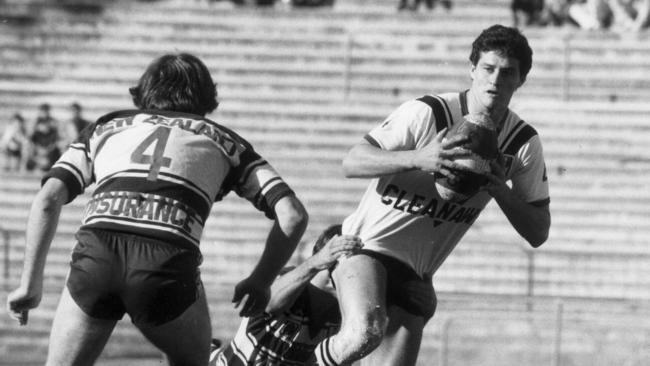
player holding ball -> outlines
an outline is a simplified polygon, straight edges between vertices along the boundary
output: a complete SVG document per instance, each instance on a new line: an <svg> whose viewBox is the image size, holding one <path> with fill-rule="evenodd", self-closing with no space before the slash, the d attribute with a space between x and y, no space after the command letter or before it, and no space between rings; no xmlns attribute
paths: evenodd
<svg viewBox="0 0 650 366"><path fill-rule="evenodd" d="M383 123L370 131L362 142L353 147L343 161L346 177L372 179L358 207L343 223L343 234L359 236L365 245L361 253L340 261L332 275L343 317L340 332L318 344L315 354L319 365L346 365L363 358L360 365L416 365L424 325L434 313L436 303L431 278L458 243L490 200L494 199L517 232L533 247L538 247L546 241L550 227L549 194L541 143L536 131L508 108L512 96L525 81L532 64L532 51L526 38L515 28L494 25L483 31L472 44L469 73L472 81L469 90L424 97L406 102L389 115ZM423 292L421 283L429 284Z"/></svg>

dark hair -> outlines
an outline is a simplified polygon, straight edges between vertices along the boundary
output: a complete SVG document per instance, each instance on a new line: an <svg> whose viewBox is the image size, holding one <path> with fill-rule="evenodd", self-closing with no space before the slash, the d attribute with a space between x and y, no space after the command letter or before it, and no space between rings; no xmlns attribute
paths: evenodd
<svg viewBox="0 0 650 366"><path fill-rule="evenodd" d="M73 109L79 112L82 108L80 104L76 102L74 102L69 106Z"/></svg>
<svg viewBox="0 0 650 366"><path fill-rule="evenodd" d="M482 52L494 51L508 57L516 58L519 62L520 78L524 81L532 65L532 51L525 36L517 28L503 26L496 24L482 31L480 35L475 39L472 45L472 50L469 59L474 66L476 66L480 58Z"/></svg>
<svg viewBox="0 0 650 366"><path fill-rule="evenodd" d="M208 69L200 59L193 55L185 53L169 54L162 56L151 63L141 77L137 86L130 88L135 106L141 109L153 109L191 113L203 116L215 110L218 105L216 88Z"/></svg>
<svg viewBox="0 0 650 366"><path fill-rule="evenodd" d="M323 248L331 238L337 235L341 235L342 231L342 225L338 224L330 226L322 232L314 244L312 252L312 255L315 254Z"/></svg>
<svg viewBox="0 0 650 366"><path fill-rule="evenodd" d="M46 111L50 111L51 107L50 108L50 104L46 103L43 103L39 105L39 110Z"/></svg>
<svg viewBox="0 0 650 366"><path fill-rule="evenodd" d="M17 112L13 114L12 119L14 119L24 124L25 120L21 114L22 113Z"/></svg>

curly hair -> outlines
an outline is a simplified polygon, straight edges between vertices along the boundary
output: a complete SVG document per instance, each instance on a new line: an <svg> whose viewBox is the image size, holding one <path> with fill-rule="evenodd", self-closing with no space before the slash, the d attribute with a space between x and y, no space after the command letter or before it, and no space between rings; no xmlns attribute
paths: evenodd
<svg viewBox="0 0 650 366"><path fill-rule="evenodd" d="M186 53L164 55L154 60L147 68L140 78L138 85L129 89L136 107L140 109L152 109L190 113L203 116L215 110L218 105L216 87L208 69L200 59L193 55Z"/></svg>
<svg viewBox="0 0 650 366"><path fill-rule="evenodd" d="M517 28L503 26L496 24L482 31L480 35L475 39L472 45L472 50L469 59L475 67L481 57L481 53L493 51L505 56L514 58L519 61L520 77L523 81L532 67L532 51L525 36Z"/></svg>

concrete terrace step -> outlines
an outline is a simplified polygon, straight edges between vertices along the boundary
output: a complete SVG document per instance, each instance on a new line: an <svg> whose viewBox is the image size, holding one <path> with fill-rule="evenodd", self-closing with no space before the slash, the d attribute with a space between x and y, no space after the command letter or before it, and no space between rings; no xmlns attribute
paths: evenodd
<svg viewBox="0 0 650 366"><path fill-rule="evenodd" d="M631 214L644 212L650 197L645 188L650 182L639 176L639 181L635 181L635 171L628 168L620 171L621 175L611 174L609 179L583 177L574 172L572 168L580 166L577 162L573 164L569 162L563 165L568 171L561 176L552 175L553 181L557 182L557 188L553 194L556 210L571 210L577 212L594 210L598 208L617 211L617 207ZM336 202L355 201L355 196L359 195L366 187L366 181L344 178L339 164L345 150L331 150L319 149L320 154L329 154L330 158L318 161L318 168L331 176L327 179L311 175L307 178L306 173L312 171L314 167L303 166L299 161L289 159L289 152L268 155L290 183L304 198L314 201L325 201ZM30 203L38 188L38 176L25 186L14 187L10 185L0 186L0 192L7 197L3 201L3 206L7 209L14 207L23 209L8 214L19 218L26 213ZM218 205L220 210L235 211L244 216L247 211L246 205L230 199ZM69 212L77 212L79 218L86 198L76 200ZM604 164L597 168L603 172L612 173L617 172L613 168L609 168ZM610 195L611 189L617 189L617 196ZM315 186L319 190L309 190ZM70 217L66 214L67 208L63 217ZM314 151L314 158L319 155ZM309 155L305 160L312 160Z"/></svg>
<svg viewBox="0 0 650 366"><path fill-rule="evenodd" d="M629 190L627 195L622 195L615 200L608 197L606 191L601 194L582 193L576 197L573 191L564 192L560 191L552 195L552 211L558 215L554 223L560 227L582 226L591 224L595 226L601 225L604 231L620 224L627 225L636 225L639 230L645 227L643 220L648 213L647 197L634 197L640 192L636 190ZM314 191L300 184L291 184L297 180L288 175L287 179L293 188L309 206L310 210L322 214L328 210L320 206L326 203L331 206L339 205L350 212L356 204L360 191L340 192L336 182L332 182L331 186L322 191ZM218 220L227 226L233 223L245 223L252 212L246 203L242 202L231 209L227 206L216 204L210 220ZM29 204L25 202L19 206L2 204L0 206L5 211L3 215L6 221L7 227L23 226L28 214ZM61 223L68 226L80 223L84 205L76 205L74 209L66 208L61 218ZM483 220L498 221L501 215L498 211L488 210L481 216ZM243 226L254 226L259 220L254 220ZM26 194L24 199L32 198L33 194ZM86 199L79 199L78 204L84 204ZM228 212L228 216L223 216L222 212Z"/></svg>
<svg viewBox="0 0 650 366"><path fill-rule="evenodd" d="M244 12L204 12L201 16L183 20L183 15L148 12L148 15L140 15L134 19L125 19L124 14L117 15L118 19L104 18L99 22L84 22L76 19L73 24L67 19L59 19L52 17L48 20L52 23L42 26L52 32L61 34L76 33L71 36L80 40L89 40L114 30L118 36L131 29L135 37L145 35L143 28L155 31L150 37L165 37L170 40L185 37L205 37L206 41L221 34L227 34L249 29L253 31L264 32L266 36L275 36L288 39L298 39L297 34L316 35L328 34L334 36L346 36L349 32L360 33L377 33L401 35L412 34L426 35L434 32L456 38L460 34L465 34L467 40L474 36L480 29L468 30L459 26L456 19L439 18L437 22L428 22L432 18L424 17L415 18L416 22L411 26L405 25L405 21L414 21L411 17L394 17L376 24L371 22L361 23L357 19L347 20L342 17L337 18L316 16L307 12L299 15L304 16L298 19L293 15L280 19L283 14L279 12L264 15L260 13L249 16ZM486 26L492 23L484 17L476 20ZM41 34L42 39L49 39L47 34Z"/></svg>
<svg viewBox="0 0 650 366"><path fill-rule="evenodd" d="M402 64L391 67L380 61L376 64L353 64L350 69L350 80L352 89L367 90L390 90L397 87L406 91L417 90L426 90L432 81L449 84L453 81L460 87L461 76L466 70L466 65L449 66L441 60L434 68L429 64L419 66L411 64L406 67ZM334 62L328 58L310 59L302 56L287 60L270 58L264 55L259 55L243 60L238 56L231 58L221 55L207 61L232 76L253 75L279 78L285 76L307 78L304 82L321 78L343 78L347 71L343 62L339 58ZM608 98L613 95L640 98L647 94L643 91L650 85L650 80L643 80L643 66L636 71L626 67L626 74L611 80L611 70L605 69L601 70L591 69L584 73L572 73L570 91L572 98L591 95ZM75 58L76 65L70 61L48 60L46 64L56 70L46 73L55 79L66 80L70 78L86 82L94 79L111 83L117 82L109 70L119 68L113 64L103 66L85 62L81 59ZM536 72L524 91L529 94L545 92L549 96L554 93L561 94L562 76L555 70ZM140 72L134 72L131 77L120 73L119 80L136 80ZM343 87L343 81L338 81L339 88ZM98 73L98 69L106 70Z"/></svg>
<svg viewBox="0 0 650 366"><path fill-rule="evenodd" d="M253 44L277 43L292 44L294 48L302 43L306 51L320 49L325 45L330 44L338 48L343 44L347 47L347 33L337 35L331 28L311 32L275 32L264 29L260 30L259 25L255 25L254 30L236 17L234 18L240 28L224 32L189 29L176 30L172 27L152 33L150 28L139 25L120 24L104 29L92 29L85 35L90 38L101 35L104 48L135 49L134 45L116 42L128 36L145 51L152 49L152 45L142 45L135 40L139 38L149 40L154 37L162 43L176 40L184 45L189 40L205 52L218 53L220 43L231 46L241 41L243 53ZM426 34L419 34L406 31L406 35L414 38L404 40L404 34L396 35L386 31L374 32L353 32L353 48L359 48L360 55L365 55L364 50L386 50L385 58L399 58L409 54L417 59L419 55L440 54L458 62L458 57L465 56L467 47L474 37L450 36L440 37L440 31L436 29ZM572 57L571 61L597 67L608 62L628 64L642 62L650 51L641 41L626 41L619 39L600 39L596 41L592 39L573 39L569 49ZM539 52L536 58L540 65L551 62L557 64L565 62L551 56L567 47L564 41L549 36L549 32L544 32L537 38L530 38ZM85 33L76 27L69 29L56 27L49 30L57 34L59 38L45 39L39 34L32 39L32 47L45 50L51 42L57 42L66 38L82 37ZM12 45L22 48L30 46L29 37L19 43L14 42L14 38L5 36L0 39L5 46ZM57 45L56 50L75 49L87 47L98 48L96 43ZM614 57L624 51L629 57L623 60ZM405 54L394 53L397 48L409 52ZM142 54L136 54L133 60L143 60ZM601 57L595 63L594 54L602 53ZM372 58L381 57L382 53L371 53ZM205 42L209 40L210 48L204 48ZM272 26L279 27L278 23L274 21ZM15 29L7 28L10 34Z"/></svg>
<svg viewBox="0 0 650 366"><path fill-rule="evenodd" d="M643 165L635 169L631 166L624 169L617 169L604 165L589 169L580 167L579 160L574 163L568 162L558 166L549 162L549 169L563 169L561 175L551 174L550 178L556 187L552 193L555 209L578 213L600 208L604 211L608 210L626 212L633 214L643 213L648 199L647 188L649 183L642 179L635 181L637 174L643 174ZM312 201L329 201L335 203L344 203L349 200L351 205L356 204L358 197L365 189L367 181L344 178L340 165L346 149L320 149L300 159L291 160L289 151L266 153L266 150L278 146L271 144L258 149L280 172L302 198ZM0 188L0 192L12 193L4 202L5 208L20 207L27 209L39 186L27 189L13 190L9 188ZM238 212L245 212L246 205L225 203L217 206L227 210L234 209ZM80 198L73 203L74 210L82 211L85 200ZM601 179L589 178L594 174L609 174L614 176L610 179ZM318 190L311 189L312 179L319 179ZM318 159L318 153L327 154L328 158ZM613 198L610 193L615 189L618 196Z"/></svg>
<svg viewBox="0 0 650 366"><path fill-rule="evenodd" d="M274 104L272 99L266 104L252 104L235 98L247 97L244 93L227 100L217 113L224 116L220 119L227 121L237 117L247 116L252 126L259 125L258 120L267 116L274 116L280 120L276 123L280 126L288 124L304 124L304 118L316 118L320 120L326 117L334 121L357 121L360 117L367 123L364 128L369 129L385 117L388 112L402 101L384 105L378 110L376 106L368 105L352 105L344 103L338 103L331 106L327 104L303 104L304 99L299 99L295 106L278 106ZM606 141L617 141L621 138L637 140L644 140L648 134L632 132L636 129L643 133L649 129L643 125L643 116L630 113L628 116L622 108L617 108L617 104L611 104L612 110L600 110L602 115L587 114L579 109L562 116L553 114L546 116L540 111L530 110L525 106L520 114L526 119L532 121L533 125L539 126L541 131L545 132L543 139L547 142L546 133L555 138L570 140L577 133L584 134L591 138L599 138ZM76 84L62 85L43 88L35 84L36 88L30 89L28 84L3 81L0 89L18 93L22 90L29 93L33 90L43 89L44 92L53 93L57 90L69 90L71 94L82 92ZM115 87L116 108L128 108L128 99L124 91L126 85L119 90ZM573 125L565 127L559 125L554 121L571 119ZM620 113L616 120L616 129L612 124L613 113ZM265 94L261 93L259 102L265 101ZM266 96L273 98L274 91L269 91ZM296 95L289 94L289 101ZM621 125L627 128L621 131ZM558 103L557 108L563 108ZM574 144L566 144L570 146L577 146Z"/></svg>
<svg viewBox="0 0 650 366"><path fill-rule="evenodd" d="M443 21L450 18L449 15L462 14L462 18L475 20L480 24L486 24L491 20L496 22L496 18L505 19L509 16L506 9L496 6L485 6L469 3L453 12L448 13L440 12L433 14L398 14L392 9L388 12L383 9L379 11L374 11L373 7L353 8L340 7L342 8L308 10L304 9L243 9L237 8L233 10L223 7L194 6L186 3L180 4L175 4L171 2L165 2L156 7L157 11L151 11L145 16L138 16L134 21L170 24L192 20L193 24L214 24L216 19L227 24L233 24L232 14L236 14L240 19L254 21L259 27L272 26L277 23L292 29L319 27L327 29L335 29L358 19L397 23L401 20L407 19L424 21L432 19L439 19ZM131 13L141 13L149 9L139 4L132 4ZM122 9L114 9L117 15L122 15ZM428 27L435 27L435 24L429 24ZM462 29L457 24L455 29ZM409 28L409 23L403 25Z"/></svg>

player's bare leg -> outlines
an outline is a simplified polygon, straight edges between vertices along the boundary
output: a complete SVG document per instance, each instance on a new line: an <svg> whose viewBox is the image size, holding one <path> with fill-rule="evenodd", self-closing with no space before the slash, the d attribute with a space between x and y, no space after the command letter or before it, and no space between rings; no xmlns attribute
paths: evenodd
<svg viewBox="0 0 650 366"><path fill-rule="evenodd" d="M322 351L332 359L324 359L319 356L319 364L327 365L332 361L340 365L346 365L363 357L374 350L381 342L385 330L386 322L385 288L386 276L385 269L381 263L374 258L364 255L356 255L340 261L332 275L335 283L342 315L342 322L340 331L320 344L316 352Z"/></svg>
<svg viewBox="0 0 650 366"><path fill-rule="evenodd" d="M211 339L211 326L209 312L203 287L201 287L199 298L182 314L175 319L160 326L139 326L139 328L146 338L149 340L165 354L170 366L204 366L208 364L210 351Z"/></svg>
<svg viewBox="0 0 650 366"><path fill-rule="evenodd" d="M72 298L66 286L61 296L55 315L50 336L49 347L46 366L78 366L93 365L101 353L116 324L116 320L97 319L89 316L81 310Z"/></svg>
<svg viewBox="0 0 650 366"><path fill-rule="evenodd" d="M378 348L360 362L360 366L414 366L416 363L421 343L424 324L424 317L413 315L407 312L400 307L392 306L388 308L388 324L385 336L382 342Z"/></svg>

